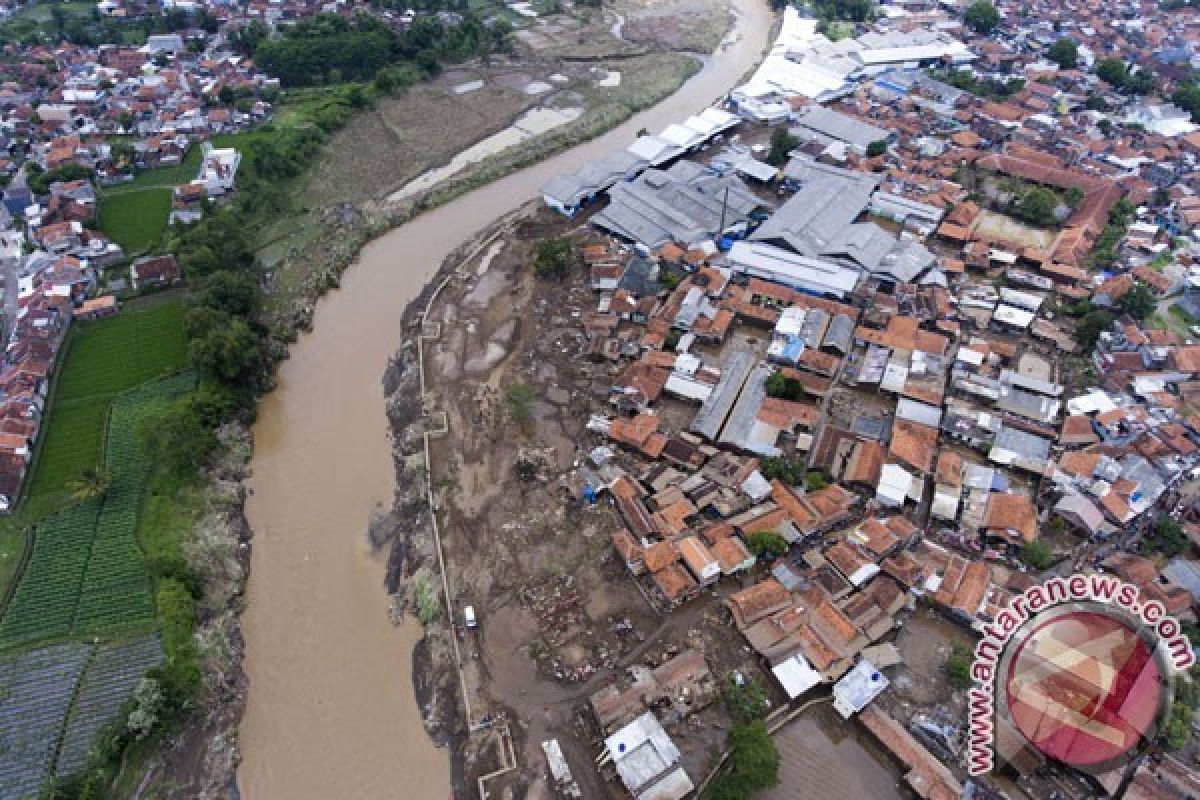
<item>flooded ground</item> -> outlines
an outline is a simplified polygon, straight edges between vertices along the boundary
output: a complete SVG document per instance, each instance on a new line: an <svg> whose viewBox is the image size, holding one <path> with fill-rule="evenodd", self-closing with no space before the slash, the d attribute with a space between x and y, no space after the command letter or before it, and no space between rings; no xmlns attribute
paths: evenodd
<svg viewBox="0 0 1200 800"><path fill-rule="evenodd" d="M905 796L897 785L900 779L898 770L865 731L855 723L844 720L827 704L820 704L810 709L777 733L774 738L782 760L779 786L755 796L765 800L857 800L864 797L873 800L899 800Z"/></svg>
<svg viewBox="0 0 1200 800"><path fill-rule="evenodd" d="M546 180L628 144L642 127L657 129L686 117L724 95L760 58L773 17L762 0L737 0L739 30L735 43L720 52L676 94L604 136L464 196L393 231L368 246L342 279L342 287L317 304L312 334L301 337L278 373L278 388L262 402L256 429L247 515L256 535L243 624L250 695L239 738L243 759L238 782L248 800L417 797L439 800L449 794L449 771L445 753L434 748L423 731L412 692L411 649L420 631L388 624L382 565L367 550L365 532L372 507L389 501L394 479L380 377L401 340L400 315L450 252L498 216L535 197Z"/></svg>

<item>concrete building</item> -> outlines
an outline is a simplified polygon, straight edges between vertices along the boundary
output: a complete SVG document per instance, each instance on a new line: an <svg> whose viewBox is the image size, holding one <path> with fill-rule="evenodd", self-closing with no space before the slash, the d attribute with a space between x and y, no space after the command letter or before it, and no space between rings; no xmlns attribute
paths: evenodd
<svg viewBox="0 0 1200 800"><path fill-rule="evenodd" d="M647 712L605 739L606 757L612 760L623 783L635 800L681 800L696 788L680 763L681 753L652 712Z"/></svg>

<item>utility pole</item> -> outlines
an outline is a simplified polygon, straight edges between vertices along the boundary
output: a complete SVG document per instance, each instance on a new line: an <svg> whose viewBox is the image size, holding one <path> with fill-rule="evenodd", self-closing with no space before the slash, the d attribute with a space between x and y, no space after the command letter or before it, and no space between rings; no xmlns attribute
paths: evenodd
<svg viewBox="0 0 1200 800"><path fill-rule="evenodd" d="M727 206L730 187L726 186L724 190L721 213L721 220L718 232L718 237L722 237L725 229Z"/></svg>

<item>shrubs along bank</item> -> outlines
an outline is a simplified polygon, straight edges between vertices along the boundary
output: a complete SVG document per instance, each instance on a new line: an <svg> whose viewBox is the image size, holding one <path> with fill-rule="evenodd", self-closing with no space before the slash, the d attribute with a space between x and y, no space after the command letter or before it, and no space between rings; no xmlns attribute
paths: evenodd
<svg viewBox="0 0 1200 800"><path fill-rule="evenodd" d="M404 31L398 32L376 17L363 14L351 20L332 14L319 14L285 28L282 36L270 38L249 34L242 41L244 51L252 53L257 64L288 87L335 84L345 81L371 81L386 68L396 64L412 64L427 74L438 74L442 64L509 50L512 28L506 20L497 19L484 23L476 13L465 11L456 25L446 26L435 16L421 15Z"/></svg>

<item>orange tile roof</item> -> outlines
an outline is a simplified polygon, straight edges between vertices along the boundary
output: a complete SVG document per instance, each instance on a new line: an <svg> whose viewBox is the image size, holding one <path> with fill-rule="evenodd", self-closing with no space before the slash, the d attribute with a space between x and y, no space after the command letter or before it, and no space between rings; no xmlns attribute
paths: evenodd
<svg viewBox="0 0 1200 800"><path fill-rule="evenodd" d="M731 595L727 601L738 627L742 629L764 617L787 606L791 601L791 595L782 584L773 578L768 579Z"/></svg>
<svg viewBox="0 0 1200 800"><path fill-rule="evenodd" d="M908 420L897 419L893 425L892 438L889 447L889 453L911 467L926 474L931 470L936 452L938 433L936 429Z"/></svg>
<svg viewBox="0 0 1200 800"><path fill-rule="evenodd" d="M1037 539L1037 510L1032 500L1024 495L1004 493L991 493L988 498L983 523L984 527L993 533L1011 538L1014 534L1026 543Z"/></svg>

